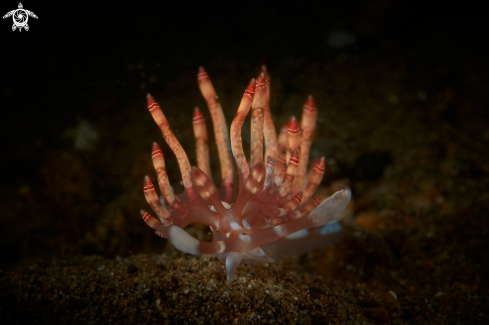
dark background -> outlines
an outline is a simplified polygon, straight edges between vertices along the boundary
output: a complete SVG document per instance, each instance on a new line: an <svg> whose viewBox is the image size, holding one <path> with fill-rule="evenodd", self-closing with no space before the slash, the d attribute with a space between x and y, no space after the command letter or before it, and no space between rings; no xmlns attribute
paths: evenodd
<svg viewBox="0 0 489 325"><path fill-rule="evenodd" d="M482 9L466 3L379 0L364 2L319 1L314 3L270 2L157 2L139 1L131 3L51 3L36 1L23 2L24 8L33 11L40 19L29 18L30 31L11 32L12 18L1 20L0 108L1 151L0 194L0 257L2 261L12 261L23 257L80 254L124 255L144 251L161 251L161 244L138 218L138 210L146 207L142 193L142 177L151 172L149 145L160 136L145 108L145 95L149 90L159 99L175 96L189 96L175 101L167 115L176 115L174 125L184 125L190 114L181 109L203 104L195 79L198 66L205 66L221 87L234 82L245 85L264 63L270 71L283 70L286 77L325 66L353 62L361 67L381 63L393 70L410 71L402 83L408 86L419 84L432 97L448 87L457 90L464 88L475 103L469 112L462 109L465 97L458 97L442 113L430 114L430 107L422 107L435 129L440 118L456 127L462 117L475 122L474 131L487 117L487 81L488 63L487 20ZM99 136L93 145L83 149L74 148L74 135L83 123L89 123ZM336 29L355 35L354 45L332 49L327 36ZM355 164L351 161L350 166L340 167L329 179L345 177L355 181ZM383 166L389 163L389 154L362 159L377 159L381 175ZM16 1L3 1L1 7L2 15L18 6ZM285 80L282 86L284 92L305 92ZM375 180L379 172L374 169L369 177ZM173 183L178 181L178 175L171 175ZM471 172L483 175L483 169ZM229 124L232 108L227 115Z"/></svg>

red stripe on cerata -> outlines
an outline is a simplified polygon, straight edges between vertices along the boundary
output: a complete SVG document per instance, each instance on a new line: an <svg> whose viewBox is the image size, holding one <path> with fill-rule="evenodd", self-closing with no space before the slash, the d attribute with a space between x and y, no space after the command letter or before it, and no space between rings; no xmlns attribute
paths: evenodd
<svg viewBox="0 0 489 325"><path fill-rule="evenodd" d="M259 78L261 79L258 79L258 81L256 85L256 89L257 88L260 90L266 89L266 83L262 80L264 79Z"/></svg>
<svg viewBox="0 0 489 325"><path fill-rule="evenodd" d="M317 111L317 108L313 107L310 106L306 104L305 106L304 104L303 110L308 112L313 113Z"/></svg>
<svg viewBox="0 0 489 325"><path fill-rule="evenodd" d="M208 78L208 76L207 72L203 71L205 72L202 72L198 73L198 80L202 80L203 79Z"/></svg>
<svg viewBox="0 0 489 325"><path fill-rule="evenodd" d="M145 222L152 216L147 212L146 212L143 217L143 219Z"/></svg>
<svg viewBox="0 0 489 325"><path fill-rule="evenodd" d="M162 150L158 149L156 151L155 149L152 153L152 158L154 158L159 155L163 155Z"/></svg>
<svg viewBox="0 0 489 325"><path fill-rule="evenodd" d="M153 103L151 103L148 107L149 111L151 111L157 108L159 108L159 104L155 102Z"/></svg>
<svg viewBox="0 0 489 325"><path fill-rule="evenodd" d="M203 116L201 115L193 117L193 124L197 124L205 120Z"/></svg>
<svg viewBox="0 0 489 325"><path fill-rule="evenodd" d="M300 129L299 128L293 129L288 127L287 130L288 133L291 134L295 134L299 133Z"/></svg>
<svg viewBox="0 0 489 325"><path fill-rule="evenodd" d="M289 162L291 163L298 164L299 162L298 158L292 157L291 157Z"/></svg>
<svg viewBox="0 0 489 325"><path fill-rule="evenodd" d="M303 110L308 112L313 113L317 112L317 107L315 102L311 94L307 99L303 107Z"/></svg>
<svg viewBox="0 0 489 325"><path fill-rule="evenodd" d="M326 169L326 167L324 166L320 166L322 165L319 164L315 165L315 170L319 173L324 173Z"/></svg>
<svg viewBox="0 0 489 325"><path fill-rule="evenodd" d="M244 93L244 95L250 96L249 97L253 100L254 98L254 94L256 93L252 90L248 89L246 89Z"/></svg>

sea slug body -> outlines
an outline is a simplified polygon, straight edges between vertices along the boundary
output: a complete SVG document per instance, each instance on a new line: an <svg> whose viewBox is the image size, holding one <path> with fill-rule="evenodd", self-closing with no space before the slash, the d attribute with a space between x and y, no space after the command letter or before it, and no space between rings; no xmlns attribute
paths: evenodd
<svg viewBox="0 0 489 325"><path fill-rule="evenodd" d="M147 97L148 109L178 161L185 189L183 195L175 195L169 183L162 150L156 142L152 147L152 157L161 193L161 199L156 193L150 178L146 176L144 182L144 195L157 217L141 210L142 219L160 236L169 239L177 249L190 254L215 254L225 263L228 281L232 281L237 268L243 259L253 259L271 263L270 253L286 249L286 242L292 242L307 249L313 248L341 229L339 224L331 223L345 208L351 199L351 191L347 188L340 190L324 201L314 194L322 179L326 167L324 157L318 160L308 172L308 164L312 135L315 129L318 111L312 96L308 97L303 108L301 125L293 116L277 137L270 110L270 78L266 69L262 66L262 71L256 80L252 79L245 90L229 132L217 95L207 73L203 68L199 68L198 81L201 92L207 103L212 119L221 169L222 187L218 190L211 178L206 126L203 115L197 107L194 111L193 126L196 143L197 167L191 167L187 155L173 133L166 117L155 99L149 93ZM198 241L182 229L193 222L209 226L213 235L213 242ZM251 110L251 138L250 159L245 158L241 135L241 129L245 119Z"/></svg>

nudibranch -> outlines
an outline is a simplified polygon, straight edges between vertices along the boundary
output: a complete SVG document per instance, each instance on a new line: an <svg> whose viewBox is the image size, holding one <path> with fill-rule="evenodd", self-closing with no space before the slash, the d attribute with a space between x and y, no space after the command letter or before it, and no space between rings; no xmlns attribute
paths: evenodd
<svg viewBox="0 0 489 325"><path fill-rule="evenodd" d="M203 68L199 68L198 77L199 88L208 106L212 120L220 162L222 187L218 190L212 180L208 146L208 137L204 118L199 109L195 108L193 116L193 128L196 144L197 167L191 167L186 153L172 131L168 121L159 105L151 95L147 94L147 105L164 138L177 159L185 189L183 195L175 195L169 181L162 150L156 142L152 144L152 158L162 196L157 195L150 179L147 175L144 181L145 198L158 217L141 210L142 219L161 237L169 239L178 250L191 254L213 254L226 264L227 280L232 282L237 267L244 258L267 262L273 261L264 247L281 246L284 241L299 241L321 238L329 232L327 225L341 213L350 201L351 193L348 188L341 189L324 201L314 194L325 172L325 158L318 159L307 171L312 135L315 129L318 111L312 96L308 97L303 108L302 118L300 124L293 116L277 137L270 109L270 76L263 66L260 75L250 81L243 95L229 132L218 97L207 73ZM213 242L200 241L188 234L183 228L194 223L208 225L212 231ZM245 157L240 129L251 109L251 144L249 160Z"/></svg>

